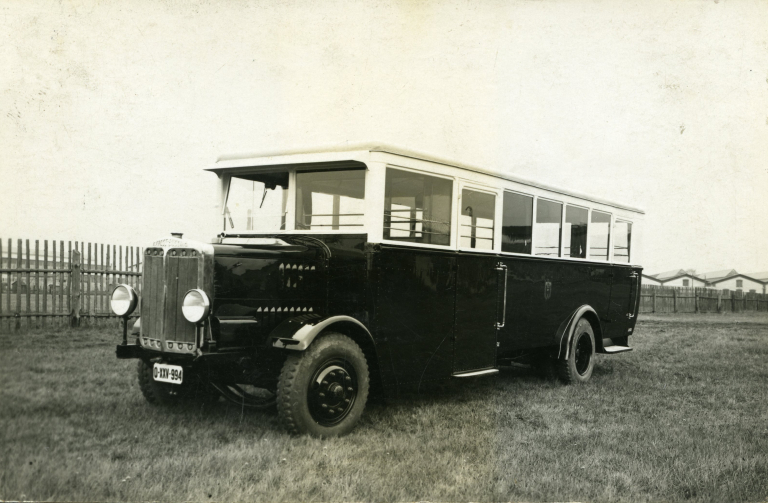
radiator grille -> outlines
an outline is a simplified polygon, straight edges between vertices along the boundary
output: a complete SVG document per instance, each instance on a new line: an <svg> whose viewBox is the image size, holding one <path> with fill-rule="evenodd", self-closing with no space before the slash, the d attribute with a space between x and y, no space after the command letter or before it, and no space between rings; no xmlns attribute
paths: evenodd
<svg viewBox="0 0 768 503"><path fill-rule="evenodd" d="M187 291L198 286L198 270L199 252L187 249L172 249L164 256L162 248L148 248L145 256L142 294L142 343L152 348L175 352L187 352L195 348L188 345L196 343L196 327L184 318L181 309L182 300Z"/></svg>

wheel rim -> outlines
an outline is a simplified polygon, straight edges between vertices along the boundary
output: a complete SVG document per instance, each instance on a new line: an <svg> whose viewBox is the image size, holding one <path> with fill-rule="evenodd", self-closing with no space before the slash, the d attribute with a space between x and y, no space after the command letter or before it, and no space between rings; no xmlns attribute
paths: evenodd
<svg viewBox="0 0 768 503"><path fill-rule="evenodd" d="M575 350L575 364L577 373L582 376L586 374L590 365L592 354L592 343L588 333L584 332L578 338Z"/></svg>
<svg viewBox="0 0 768 503"><path fill-rule="evenodd" d="M308 403L311 416L317 423L323 426L332 426L340 422L349 415L357 397L358 385L357 376L352 365L346 360L336 358L327 361L315 372L309 384L308 395Z"/></svg>

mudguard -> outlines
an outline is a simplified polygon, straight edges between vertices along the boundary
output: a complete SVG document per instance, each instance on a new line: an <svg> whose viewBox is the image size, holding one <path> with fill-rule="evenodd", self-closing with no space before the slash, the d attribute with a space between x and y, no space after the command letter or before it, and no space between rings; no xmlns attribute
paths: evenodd
<svg viewBox="0 0 768 503"><path fill-rule="evenodd" d="M283 321L271 332L267 340L267 345L274 347L300 351L307 349L314 339L324 330L335 326L339 326L339 331L344 332L344 328L349 328L359 333L365 333L373 344L373 337L365 326L355 318L344 315L331 316L323 318L316 314L306 314Z"/></svg>
<svg viewBox="0 0 768 503"><path fill-rule="evenodd" d="M595 310L590 305L582 305L571 314L570 317L561 323L555 338L559 341L559 350L556 358L566 360L569 358L569 353L574 330L577 323L580 319L586 315L592 323L595 334L595 348L596 352L600 349L602 341L602 330L599 323L599 318Z"/></svg>

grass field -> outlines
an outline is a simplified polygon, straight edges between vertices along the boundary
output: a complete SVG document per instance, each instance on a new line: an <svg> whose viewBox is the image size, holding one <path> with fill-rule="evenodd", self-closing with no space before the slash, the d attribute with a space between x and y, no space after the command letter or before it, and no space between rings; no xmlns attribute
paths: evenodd
<svg viewBox="0 0 768 503"><path fill-rule="evenodd" d="M528 369L505 370L500 376L455 384L435 394L408 396L386 405L370 404L357 429L346 438L325 440L285 435L273 414L246 412L224 401L206 412L193 406L165 409L148 406L138 392L134 361L117 361L113 354L120 332L106 329L1 335L0 370L0 499L63 500L160 501L460 501L766 501L768 489L768 316L668 315L642 318L631 341L635 352L600 358L592 380L584 387L566 387L539 379Z"/></svg>

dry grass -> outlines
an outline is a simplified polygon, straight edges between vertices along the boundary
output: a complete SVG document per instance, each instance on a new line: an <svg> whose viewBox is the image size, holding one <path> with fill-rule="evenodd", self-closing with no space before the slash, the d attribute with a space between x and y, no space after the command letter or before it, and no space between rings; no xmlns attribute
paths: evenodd
<svg viewBox="0 0 768 503"><path fill-rule="evenodd" d="M1 335L0 388L0 499L68 500L321 501L509 500L526 501L578 500L599 501L763 501L768 495L768 319L764 316L669 316L641 319L632 341L636 352L600 358L592 381L584 387L566 387L539 379L526 369L505 370L500 376L455 384L435 394L405 397L387 405L369 405L358 428L346 438L325 440L287 436L274 415L244 411L224 401L208 412L192 406L170 409L154 408L144 402L137 387L134 361L117 361L112 350L120 332L106 329Z"/></svg>

